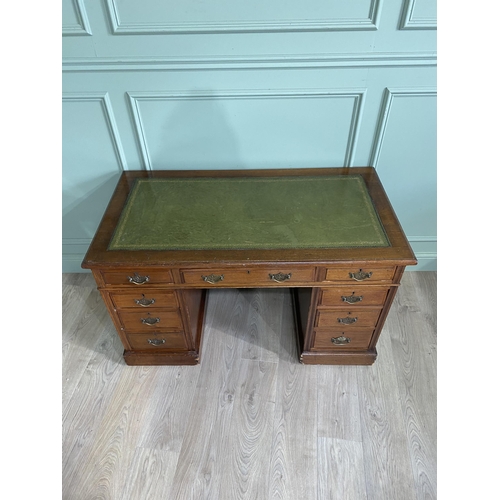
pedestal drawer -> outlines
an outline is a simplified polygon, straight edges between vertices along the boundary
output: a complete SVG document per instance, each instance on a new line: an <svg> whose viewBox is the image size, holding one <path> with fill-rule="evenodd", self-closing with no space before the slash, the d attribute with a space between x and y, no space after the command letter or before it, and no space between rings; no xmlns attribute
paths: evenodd
<svg viewBox="0 0 500 500"><path fill-rule="evenodd" d="M325 281L347 281L355 283L360 282L392 281L394 275L395 269L394 267L360 267L351 266L353 267L339 268L327 268Z"/></svg>
<svg viewBox="0 0 500 500"><path fill-rule="evenodd" d="M154 310L156 311L119 312L118 315L125 331L132 333L141 333L158 332L172 330L182 331L183 327L181 318L178 310L167 311L163 310Z"/></svg>
<svg viewBox="0 0 500 500"><path fill-rule="evenodd" d="M335 330L350 329L356 330L354 329L361 327L375 327L381 312L380 309L372 309L368 310L358 310L354 311L350 310L336 310L332 311L320 310L317 315L316 322L316 327L330 327Z"/></svg>
<svg viewBox="0 0 500 500"><path fill-rule="evenodd" d="M171 332L173 333L129 334L127 337L132 348L139 350L151 350L174 349L187 349L186 343L183 334L178 332Z"/></svg>
<svg viewBox="0 0 500 500"><path fill-rule="evenodd" d="M169 284L174 282L172 274L170 270L165 270L131 269L133 270L115 271L102 271L101 274L105 283L111 285L128 285L140 287L143 286L159 284Z"/></svg>
<svg viewBox="0 0 500 500"><path fill-rule="evenodd" d="M320 305L325 306L345 306L348 304L353 307L360 306L383 306L389 290L389 287L378 288L380 287L358 287L355 285L349 288L345 287L327 288L323 288L322 291L320 301Z"/></svg>
<svg viewBox="0 0 500 500"><path fill-rule="evenodd" d="M325 349L332 350L343 350L364 349L368 349L373 334L373 330L370 329L366 330L354 330L334 332L330 330L316 330L314 344L312 350L321 350Z"/></svg>
<svg viewBox="0 0 500 500"><path fill-rule="evenodd" d="M140 290L138 289L125 292L121 291L116 293L110 293L109 295L113 303L117 309L129 309L162 308L177 308L178 304L175 292L170 290Z"/></svg>

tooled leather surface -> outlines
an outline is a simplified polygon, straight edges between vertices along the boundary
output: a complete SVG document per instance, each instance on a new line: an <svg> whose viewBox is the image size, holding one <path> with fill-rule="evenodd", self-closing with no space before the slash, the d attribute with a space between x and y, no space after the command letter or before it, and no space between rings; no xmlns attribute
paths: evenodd
<svg viewBox="0 0 500 500"><path fill-rule="evenodd" d="M143 179L137 180L126 204L109 247L110 250L172 250L318 248L371 247L388 246L388 240L381 225L362 177L357 175L340 176L270 177Z"/></svg>

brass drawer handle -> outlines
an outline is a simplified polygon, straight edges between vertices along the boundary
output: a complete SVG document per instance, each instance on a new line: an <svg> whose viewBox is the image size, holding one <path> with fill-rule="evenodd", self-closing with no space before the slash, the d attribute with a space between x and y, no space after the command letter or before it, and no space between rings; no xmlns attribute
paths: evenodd
<svg viewBox="0 0 500 500"><path fill-rule="evenodd" d="M285 274L281 273L273 274L269 274L269 278L274 281L279 282L283 282L290 279L292 274L291 273Z"/></svg>
<svg viewBox="0 0 500 500"><path fill-rule="evenodd" d="M213 284L217 283L224 280L224 275L217 275L211 274L207 276L202 275L201 278L202 276L203 281Z"/></svg>
<svg viewBox="0 0 500 500"><path fill-rule="evenodd" d="M154 325L160 322L160 318L156 317L157 318L150 317L146 317L148 318L141 318L141 322L144 324L149 325L149 326Z"/></svg>
<svg viewBox="0 0 500 500"><path fill-rule="evenodd" d="M144 294L142 294L142 298L140 299L134 299L135 303L143 307L148 307L154 304L155 303L155 299L153 298L150 299L146 299Z"/></svg>
<svg viewBox="0 0 500 500"><path fill-rule="evenodd" d="M343 336L341 336L337 337L331 338L331 342L336 345L346 345L351 342L351 339L347 337Z"/></svg>
<svg viewBox="0 0 500 500"><path fill-rule="evenodd" d="M156 339L148 339L148 343L155 346L159 346L163 344L165 344L166 340L164 339L158 339L154 338Z"/></svg>
<svg viewBox="0 0 500 500"><path fill-rule="evenodd" d="M150 280L149 276L141 276L137 273L134 273L134 275L128 277L129 281L130 282L139 285L146 283Z"/></svg>
<svg viewBox="0 0 500 500"><path fill-rule="evenodd" d="M357 317L347 317L343 318L337 318L338 322L345 325L353 324L353 323L357 322Z"/></svg>
<svg viewBox="0 0 500 500"><path fill-rule="evenodd" d="M368 279L372 276L372 272L363 272L361 268L359 271L360 272L353 273L349 273L350 278L355 280L358 281L362 281Z"/></svg>
<svg viewBox="0 0 500 500"><path fill-rule="evenodd" d="M352 304L360 302L363 300L363 296L355 296L353 292L353 295L349 296L341 296L342 300L347 303Z"/></svg>

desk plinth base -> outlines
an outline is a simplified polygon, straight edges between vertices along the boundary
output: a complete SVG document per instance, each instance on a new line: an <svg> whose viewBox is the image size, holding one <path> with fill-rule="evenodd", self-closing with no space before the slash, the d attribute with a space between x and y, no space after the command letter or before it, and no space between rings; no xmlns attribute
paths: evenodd
<svg viewBox="0 0 500 500"><path fill-rule="evenodd" d="M127 365L132 366L168 366L197 365L200 361L200 355L196 352L164 354L166 353L155 353L136 351L129 351L125 350L123 354L124 359ZM318 365L372 365L378 356L375 348L374 350L365 352L326 353L310 352L303 352L300 356L299 360L301 364Z"/></svg>
<svg viewBox="0 0 500 500"><path fill-rule="evenodd" d="M127 365L134 366L166 366L170 365L174 366L183 365L195 365L199 364L200 354L195 352L159 353L125 350L123 354L124 359Z"/></svg>
<svg viewBox="0 0 500 500"><path fill-rule="evenodd" d="M300 356L300 362L303 364L313 364L336 365L372 365L375 361L377 357L377 353L376 349L360 352L337 352L333 353L317 352L303 352Z"/></svg>

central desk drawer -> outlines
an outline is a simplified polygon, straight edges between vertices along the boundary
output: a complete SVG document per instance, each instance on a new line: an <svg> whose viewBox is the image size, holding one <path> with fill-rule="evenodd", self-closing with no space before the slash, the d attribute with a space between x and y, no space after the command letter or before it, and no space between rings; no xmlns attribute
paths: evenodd
<svg viewBox="0 0 500 500"><path fill-rule="evenodd" d="M380 308L370 310L358 310L354 311L350 310L340 310L330 311L322 310L318 311L316 323L316 327L330 327L334 329L355 329L361 327L375 327L381 312Z"/></svg>
<svg viewBox="0 0 500 500"><path fill-rule="evenodd" d="M192 285L205 286L218 286L223 287L232 286L236 287L259 286L273 286L281 284L291 286L295 284L311 282L315 281L315 267L305 268L279 267L281 268L215 269L180 270L184 283Z"/></svg>
<svg viewBox="0 0 500 500"><path fill-rule="evenodd" d="M125 331L131 333L145 333L162 331L175 330L179 331L183 329L182 321L178 310L167 311L161 310L154 310L156 311L119 312L118 315Z"/></svg>
<svg viewBox="0 0 500 500"><path fill-rule="evenodd" d="M153 289L143 290L138 289L125 292L111 293L109 295L114 305L118 309L134 309L157 308L177 308L178 304L175 292L170 290Z"/></svg>

